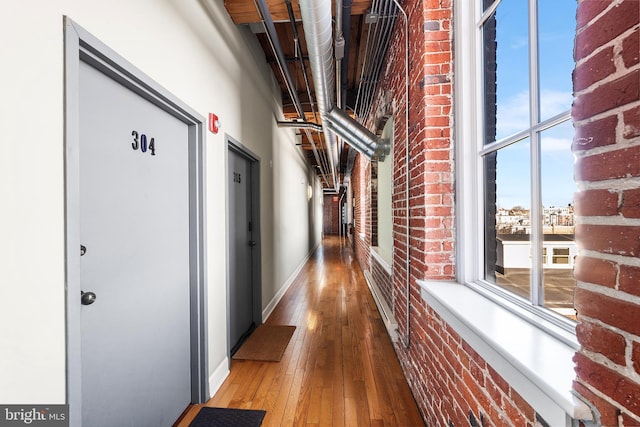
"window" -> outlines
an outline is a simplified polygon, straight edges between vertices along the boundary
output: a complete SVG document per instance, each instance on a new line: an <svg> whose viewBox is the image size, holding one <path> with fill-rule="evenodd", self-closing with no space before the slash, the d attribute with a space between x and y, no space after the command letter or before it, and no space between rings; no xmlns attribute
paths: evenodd
<svg viewBox="0 0 640 427"><path fill-rule="evenodd" d="M376 247L377 253L390 267L392 263L393 237L392 198L393 149L391 149L390 154L385 157L384 161L380 162L372 162L372 245ZM394 120L393 116L387 118L380 137L388 140L393 147Z"/></svg>
<svg viewBox="0 0 640 427"><path fill-rule="evenodd" d="M575 190L571 144L573 137L573 126L570 119L576 4L575 0L484 0L481 16L477 23L479 58L482 80L479 86L482 113L478 117L482 130L478 148L482 173L484 210L483 231L484 271L480 278L483 282L520 297L533 305L547 308L573 318L573 293L574 285L571 254L575 252L574 233L573 196ZM564 247L553 247L550 264L547 259L546 246L562 240Z"/></svg>

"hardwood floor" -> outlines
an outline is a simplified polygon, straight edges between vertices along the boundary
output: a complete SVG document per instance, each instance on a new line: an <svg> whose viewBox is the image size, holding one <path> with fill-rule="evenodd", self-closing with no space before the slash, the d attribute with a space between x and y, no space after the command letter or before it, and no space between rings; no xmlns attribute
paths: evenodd
<svg viewBox="0 0 640 427"><path fill-rule="evenodd" d="M262 426L424 426L423 421L403 374L387 333L361 271L345 239L330 235L308 262L269 318L266 323L298 326L280 362L264 362L232 360L230 374L216 394L205 405L209 406L267 410ZM178 425L186 427L200 409L196 406L190 409Z"/></svg>

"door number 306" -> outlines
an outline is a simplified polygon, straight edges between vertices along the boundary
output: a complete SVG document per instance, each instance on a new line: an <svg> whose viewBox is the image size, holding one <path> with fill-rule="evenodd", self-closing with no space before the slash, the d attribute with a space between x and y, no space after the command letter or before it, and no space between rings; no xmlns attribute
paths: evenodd
<svg viewBox="0 0 640 427"><path fill-rule="evenodd" d="M148 151L155 157L155 142L153 136L148 141L146 134L140 134L134 130L131 134L133 138L131 145L133 150L139 150L143 153L146 153Z"/></svg>

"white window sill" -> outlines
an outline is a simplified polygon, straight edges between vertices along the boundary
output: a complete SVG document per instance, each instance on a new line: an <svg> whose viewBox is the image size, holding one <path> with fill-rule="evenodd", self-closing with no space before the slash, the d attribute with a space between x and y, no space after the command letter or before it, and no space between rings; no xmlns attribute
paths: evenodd
<svg viewBox="0 0 640 427"><path fill-rule="evenodd" d="M387 274L391 276L393 273L391 265L386 258L386 253L383 253L378 247L372 246L371 249L371 254L377 261L380 266L384 269Z"/></svg>
<svg viewBox="0 0 640 427"><path fill-rule="evenodd" d="M572 384L575 377L573 359L577 344L564 342L531 322L514 313L514 309L508 309L467 286L454 282L432 281L418 281L423 299L446 322L500 375L522 396L550 426L571 426L571 419L592 420L590 408L572 393Z"/></svg>

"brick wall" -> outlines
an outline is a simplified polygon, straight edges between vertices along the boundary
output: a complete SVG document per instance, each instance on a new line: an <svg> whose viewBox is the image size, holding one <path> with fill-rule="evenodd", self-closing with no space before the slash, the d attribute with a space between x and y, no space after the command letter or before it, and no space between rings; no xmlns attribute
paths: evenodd
<svg viewBox="0 0 640 427"><path fill-rule="evenodd" d="M354 210L354 235L352 236L354 244L355 256L361 266L363 271L368 270L371 242L370 209L370 163L362 156L357 156L352 173L351 181L355 197ZM364 234L364 239L360 237Z"/></svg>
<svg viewBox="0 0 640 427"><path fill-rule="evenodd" d="M323 205L323 233L326 235L336 235L340 233L340 223L341 219L340 210L339 195L324 195Z"/></svg>
<svg viewBox="0 0 640 427"><path fill-rule="evenodd" d="M582 1L578 5L574 81L575 98L572 113L576 130L573 149L576 156L575 175L580 191L576 194L575 205L578 223L575 236L581 250L574 269L578 284L575 295L575 301L579 322L577 336L582 347L575 357L577 378L573 388L594 404L599 413L603 425L640 426L640 90L639 41L640 3L636 0L612 1Z"/></svg>
<svg viewBox="0 0 640 427"><path fill-rule="evenodd" d="M579 220L576 239L580 249L575 272L578 283L575 302L579 315L578 338L583 348L575 356L577 379L573 388L597 409L603 426L640 426L640 231L640 106L639 23L640 4L639 0L581 0L578 7L574 79L575 99L573 113L576 130L574 149L577 158L575 176L580 190L574 199ZM395 348L426 423L433 426L505 425L524 426L545 425L530 406L487 363L422 301L415 279L451 279L455 278L452 87L452 0L406 0L401 3L410 17L410 75L409 140L411 156L408 171L405 165L404 78L404 26L400 17L386 61L376 102L392 104L395 122L393 210L394 236L393 286L385 295L398 322L401 335L406 335L406 198L405 181L409 174L410 258L411 345L407 351L400 341ZM357 208L362 218L367 218L369 188L362 182L353 185ZM369 264L368 241L355 250L364 270ZM375 128L376 117L369 117L367 127ZM366 171L366 161L360 160L356 168ZM378 105L373 111L385 110ZM365 223L358 230L367 230Z"/></svg>
<svg viewBox="0 0 640 427"><path fill-rule="evenodd" d="M375 282L379 289L388 306L394 311L396 295L394 291L393 282L393 275L388 273L386 269L381 265L375 257L371 257L370 272L372 279Z"/></svg>

